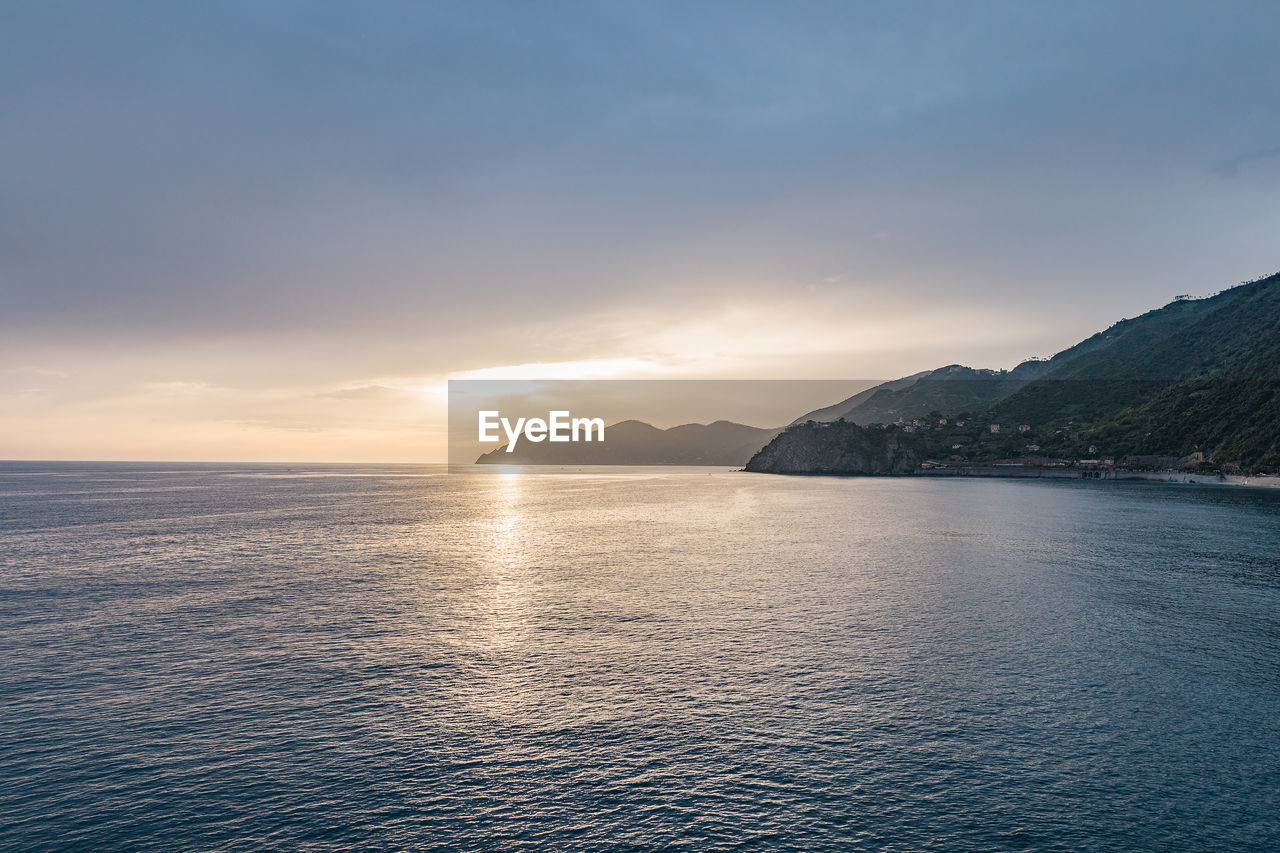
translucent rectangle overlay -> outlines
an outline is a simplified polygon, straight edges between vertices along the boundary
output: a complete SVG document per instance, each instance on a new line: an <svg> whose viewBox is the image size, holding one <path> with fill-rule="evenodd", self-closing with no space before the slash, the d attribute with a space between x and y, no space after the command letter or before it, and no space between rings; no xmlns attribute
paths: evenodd
<svg viewBox="0 0 1280 853"><path fill-rule="evenodd" d="M785 426L879 384L882 379L848 380L451 380L448 385L449 467L454 473L493 473L496 466L697 465L740 467ZM481 412L486 412L487 435L498 440L481 442ZM602 441L595 426L604 425Z"/></svg>

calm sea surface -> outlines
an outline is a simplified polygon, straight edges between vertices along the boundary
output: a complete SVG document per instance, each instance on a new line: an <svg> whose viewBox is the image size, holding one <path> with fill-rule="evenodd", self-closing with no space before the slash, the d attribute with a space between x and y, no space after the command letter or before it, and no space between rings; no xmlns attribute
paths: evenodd
<svg viewBox="0 0 1280 853"><path fill-rule="evenodd" d="M1280 492L1140 484L968 480L788 478L703 469L597 469L583 473L465 476L430 467L252 466L8 463L0 464L0 847L15 849L576 849L665 846L685 849L1076 850L1264 850L1280 844Z"/></svg>

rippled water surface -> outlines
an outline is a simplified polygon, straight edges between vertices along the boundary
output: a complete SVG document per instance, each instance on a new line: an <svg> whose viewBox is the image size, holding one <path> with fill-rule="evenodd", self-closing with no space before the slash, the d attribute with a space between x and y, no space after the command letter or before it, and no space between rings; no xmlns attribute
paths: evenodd
<svg viewBox="0 0 1280 853"><path fill-rule="evenodd" d="M437 468L4 463L0 473L0 846L21 849L315 849L676 847L925 850L1264 850L1280 838L1280 494L1243 489L1137 484L971 480L786 478L702 469L633 469L478 476L450 475Z"/></svg>

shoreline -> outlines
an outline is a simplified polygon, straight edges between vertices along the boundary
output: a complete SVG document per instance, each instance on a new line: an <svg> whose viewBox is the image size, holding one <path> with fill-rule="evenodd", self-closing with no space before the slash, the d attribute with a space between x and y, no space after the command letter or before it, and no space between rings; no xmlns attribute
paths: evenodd
<svg viewBox="0 0 1280 853"><path fill-rule="evenodd" d="M1267 476L1222 474L1202 474L1173 471L1144 471L1121 469L1095 469L995 466L964 466L966 467L924 469L909 476L936 477L983 477L1017 479L1027 478L1072 479L1157 482L1200 485L1223 485L1262 488L1280 488L1280 476Z"/></svg>
<svg viewBox="0 0 1280 853"><path fill-rule="evenodd" d="M958 467L921 469L909 472L872 474L834 471L750 471L744 468L734 469L739 472L786 476L866 477L905 478L909 477L938 478L1044 479L1069 480L1138 481L1193 485L1226 486L1256 488L1280 488L1280 475L1265 475L1202 474L1173 471L1144 471L1121 469L1085 469L1061 467L963 466Z"/></svg>

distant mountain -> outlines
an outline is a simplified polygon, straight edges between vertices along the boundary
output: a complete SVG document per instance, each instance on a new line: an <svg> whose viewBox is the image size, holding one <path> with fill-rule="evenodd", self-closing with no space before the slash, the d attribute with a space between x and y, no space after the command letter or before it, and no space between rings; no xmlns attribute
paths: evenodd
<svg viewBox="0 0 1280 853"><path fill-rule="evenodd" d="M1118 464L1164 464L1263 471L1280 469L1280 273L1199 299L1181 297L1163 307L1120 322L1045 361L1028 361L1009 372L976 370L957 364L883 385L801 419L848 421L860 425L923 420L909 429L925 434L925 451L937 458L976 463L1034 455L1039 458L1110 458ZM774 442L830 442L830 434L793 429ZM784 455L775 447L770 459L809 457L797 446Z"/></svg>
<svg viewBox="0 0 1280 853"><path fill-rule="evenodd" d="M781 429L763 429L722 420L707 424L689 424L663 429L635 420L626 420L605 428L604 442L568 442L560 443L519 441L511 454L503 447L483 454L476 460L478 464L542 465L678 465L741 466L758 450L778 434Z"/></svg>

